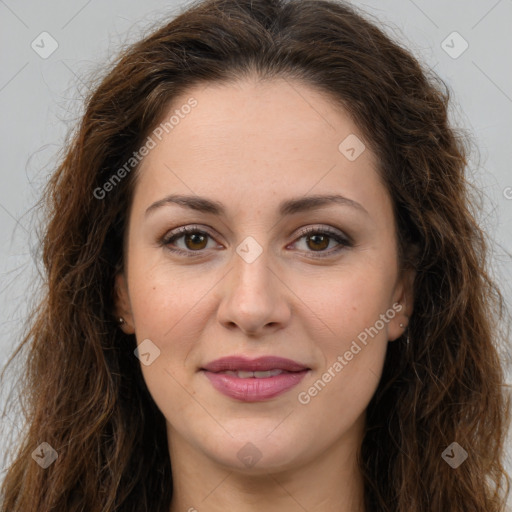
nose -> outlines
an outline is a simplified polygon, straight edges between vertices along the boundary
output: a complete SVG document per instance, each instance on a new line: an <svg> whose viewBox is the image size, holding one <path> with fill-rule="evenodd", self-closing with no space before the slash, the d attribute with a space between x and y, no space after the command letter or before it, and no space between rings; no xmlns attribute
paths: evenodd
<svg viewBox="0 0 512 512"><path fill-rule="evenodd" d="M217 314L218 320L224 327L231 330L240 329L246 336L259 337L271 333L283 328L289 323L291 316L290 298L292 293L278 275L278 270L272 269L268 251L264 250L256 260L249 263L237 254L234 255L234 266L222 282L221 289L221 298Z"/></svg>

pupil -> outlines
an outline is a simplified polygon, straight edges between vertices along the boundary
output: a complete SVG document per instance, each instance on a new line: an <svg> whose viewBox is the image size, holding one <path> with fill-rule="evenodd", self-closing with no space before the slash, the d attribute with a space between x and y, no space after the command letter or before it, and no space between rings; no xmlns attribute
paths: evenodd
<svg viewBox="0 0 512 512"><path fill-rule="evenodd" d="M308 236L309 241L313 241L314 244L320 243L315 239L321 238L319 239L323 239L324 244L323 242L322 248L321 246L320 249L325 249L328 245L328 241L326 245L325 241L329 238L324 235L314 235L309 237ZM317 248L319 248L318 245Z"/></svg>
<svg viewBox="0 0 512 512"><path fill-rule="evenodd" d="M188 235L187 240L187 241L191 241L192 244L201 244L201 242L204 242L205 236L200 234L195 233L197 234L192 234ZM198 241L196 238L196 237L200 239Z"/></svg>

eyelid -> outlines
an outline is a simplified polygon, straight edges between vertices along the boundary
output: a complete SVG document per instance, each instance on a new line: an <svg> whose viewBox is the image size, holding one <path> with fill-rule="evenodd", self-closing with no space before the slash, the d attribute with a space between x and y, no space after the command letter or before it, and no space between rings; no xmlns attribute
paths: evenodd
<svg viewBox="0 0 512 512"><path fill-rule="evenodd" d="M315 226L308 226L299 230L295 235L295 238L292 244L297 243L300 239L309 234L324 234L338 243L338 246L330 249L331 250L317 251L304 251L309 257L321 259L322 258L328 258L336 255L343 250L354 246L353 240L343 232L330 226L324 225L317 225Z"/></svg>
<svg viewBox="0 0 512 512"><path fill-rule="evenodd" d="M194 257L201 256L206 250L194 251L186 250L167 247L172 241L175 241L190 233L202 233L208 236L213 240L216 241L209 229L197 224L190 224L192 225L181 226L165 233L159 240L159 244L166 247L171 252Z"/></svg>
<svg viewBox="0 0 512 512"><path fill-rule="evenodd" d="M351 238L341 231L330 226L324 225L315 225L302 228L294 234L294 240L287 246L297 243L300 239L309 234L325 234L336 241L339 245L335 248L325 251L306 251L307 254L317 258L328 257L339 252L342 248L352 247L354 244ZM209 228L196 224L181 226L165 234L160 239L160 244L165 246L189 233L202 233L208 236L218 243ZM167 247L169 251L187 256L196 257L202 257L207 249L202 249L197 251L178 249Z"/></svg>
<svg viewBox="0 0 512 512"><path fill-rule="evenodd" d="M313 233L319 233L317 232L323 233L337 237L343 240L347 245L353 243L349 236L345 234L341 231L335 228L329 226L323 225L317 225L315 226L309 226L302 228L296 233L296 237L300 238L301 237Z"/></svg>

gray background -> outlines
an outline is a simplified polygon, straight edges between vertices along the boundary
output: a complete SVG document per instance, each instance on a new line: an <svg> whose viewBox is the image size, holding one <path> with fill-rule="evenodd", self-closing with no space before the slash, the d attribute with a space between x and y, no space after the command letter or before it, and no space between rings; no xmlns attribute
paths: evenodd
<svg viewBox="0 0 512 512"><path fill-rule="evenodd" d="M34 214L31 210L56 162L66 134L80 116L82 95L87 92L87 78L115 56L121 47L142 37L152 24L179 12L187 2L152 0L71 1L51 0L41 3L34 1L0 0L0 39L2 62L0 69L0 142L1 146L0 231L0 366L4 365L18 340L27 310L35 299L36 268L32 255L37 249L37 234L34 229ZM512 59L512 0L374 0L362 3L354 0L354 4L379 19L390 33L449 84L452 91L452 124L469 132L477 147L470 160L471 179L486 195L480 220L495 241L492 257L493 271L502 286L509 305L512 301L512 242L511 238L512 212ZM17 433L16 414L2 419L3 425ZM52 48L52 43L59 46L47 59L41 57ZM10 442L3 427L0 444ZM47 31L56 42L45 35L39 35Z"/></svg>

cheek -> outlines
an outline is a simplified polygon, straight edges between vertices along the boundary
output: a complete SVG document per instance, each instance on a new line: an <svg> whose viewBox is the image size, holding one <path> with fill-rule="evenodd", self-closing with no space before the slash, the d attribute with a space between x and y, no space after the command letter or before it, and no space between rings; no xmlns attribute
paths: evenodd
<svg viewBox="0 0 512 512"><path fill-rule="evenodd" d="M187 362L187 358L197 345L204 330L205 316L200 299L204 293L197 295L176 293L173 288L156 285L150 288L151 294L144 300L145 293L141 293L140 297L133 306L134 315L136 319L136 335L138 344L148 339L157 347L158 357L151 366L142 366L142 370L146 378L151 378L152 383L158 386L160 380L169 381L170 375L165 375L168 371L181 382L189 378L189 373L196 370L191 366L193 357ZM169 390L167 381L167 389L162 391L168 394Z"/></svg>
<svg viewBox="0 0 512 512"><path fill-rule="evenodd" d="M365 265L348 265L335 272L320 272L315 276L302 277L295 282L294 291L304 304L303 316L307 314L307 306L310 311L308 316L315 316L322 321L317 324L325 334L324 341L331 350L339 350L342 344L349 342L374 324L379 320L381 314L385 314L390 307L390 299L393 294L395 277L392 272L376 265L363 264ZM379 322L378 326L382 337L386 337L388 322L383 325Z"/></svg>
<svg viewBox="0 0 512 512"><path fill-rule="evenodd" d="M136 322L137 337L153 337L162 343L172 335L173 331L181 330L183 323L194 326L189 320L189 316L194 315L196 310L201 308L201 297L207 297L208 292L216 283L215 276L211 272L198 270L193 267L181 267L173 266L154 250L146 255L142 252L135 254L130 263L129 274L130 297L132 311Z"/></svg>
<svg viewBox="0 0 512 512"><path fill-rule="evenodd" d="M326 444L347 434L364 414L378 386L386 351L386 344L373 340L366 348L360 344L359 352L352 356L350 362L346 357L346 351L340 350L333 353L325 368L309 382L307 386L303 386L297 391L298 414L302 416L313 432L322 432ZM336 359L341 356L341 360Z"/></svg>
<svg viewBox="0 0 512 512"><path fill-rule="evenodd" d="M389 291L384 280L378 280L375 275L353 273L339 280L339 287L332 287L329 296L317 301L313 309L328 328L313 338L317 347L322 353L323 364L311 379L297 390L297 400L309 420L318 423L317 428L323 430L327 438L333 439L347 431L365 411L378 386L386 354L388 339L387 332L388 322L394 315L394 311L389 306ZM311 330L309 337L315 336Z"/></svg>
<svg viewBox="0 0 512 512"><path fill-rule="evenodd" d="M134 258L130 285L131 305L135 322L137 343L141 352L143 344L150 340L151 363L146 366L141 358L141 370L148 389L155 402L170 423L180 423L184 417L192 421L199 414L193 397L196 393L191 382L194 370L187 358L199 339L204 328L204 313L201 299L212 285L208 276L193 282L182 273L174 271L172 275L165 265L145 267L142 261L138 267Z"/></svg>
<svg viewBox="0 0 512 512"><path fill-rule="evenodd" d="M322 354L323 363L317 376L317 385L309 391L302 386L301 391L306 392L315 403L319 414L321 409L329 416L340 418L341 409L363 411L375 391L381 374L387 347L389 322L395 317L396 313L389 301L393 291L394 277L390 272L377 265L365 265L360 267L350 266L334 275L330 275L328 280L309 280L302 284L302 298L309 308L309 318L317 317L321 321L316 321L317 331L313 327L313 319L310 324L311 329L308 334ZM307 308L304 308L301 314L306 314Z"/></svg>
<svg viewBox="0 0 512 512"><path fill-rule="evenodd" d="M135 322L136 336L138 345L149 339L157 356L151 364L146 366L141 359L141 369L148 388L159 408L165 412L166 417L176 419L195 403L190 396L195 394L193 381L197 367L197 356L195 352L201 347L200 340L205 337L205 325L213 316L215 312L211 299L213 290L220 279L215 272L200 271L191 267L177 268L160 259L156 264L148 258L135 258L131 259L132 267L129 271L131 305Z"/></svg>

